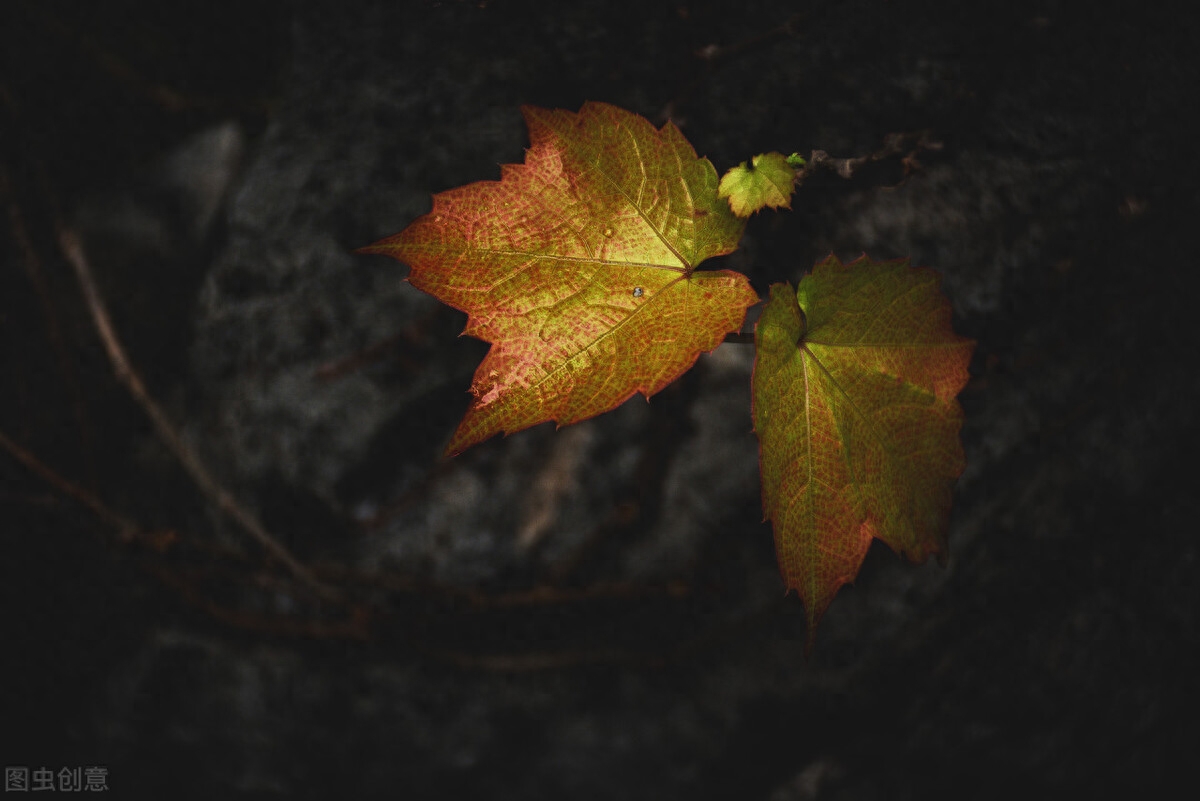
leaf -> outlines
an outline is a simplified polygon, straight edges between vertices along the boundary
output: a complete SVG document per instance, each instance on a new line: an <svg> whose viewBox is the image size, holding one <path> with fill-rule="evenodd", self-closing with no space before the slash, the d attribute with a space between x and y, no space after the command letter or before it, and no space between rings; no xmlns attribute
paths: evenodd
<svg viewBox="0 0 1200 801"><path fill-rule="evenodd" d="M718 194L722 198L727 198L732 210L737 216L745 218L766 206L773 208L790 208L790 199L794 189L795 171L789 160L799 156L787 157L775 152L754 156L749 163L744 162L726 172L720 181Z"/></svg>
<svg viewBox="0 0 1200 801"><path fill-rule="evenodd" d="M637 391L648 397L664 388L743 323L746 308L759 300L744 275L730 271L694 271L703 260L735 250L745 226L717 196L717 173L670 122L658 131L642 117L603 103L586 103L579 113L522 107L531 140L524 165L504 165L500 181L479 182L435 195L432 210L400 233L362 250L391 256L411 265L410 283L469 315L465 333L493 344L472 380L472 403L446 450L453 455L502 431L511 433L550 419L564 426L617 407Z"/></svg>
<svg viewBox="0 0 1200 801"><path fill-rule="evenodd" d="M832 256L803 278L795 292L786 284L774 284L757 326L752 400L755 429L759 439L764 516L773 521L778 561L788 589L796 589L806 607L810 650L818 622L842 584L853 581L874 536L917 563L944 551L953 484L966 465L959 435L963 414L955 397L968 380L967 368L975 343L952 333L950 306L939 290L939 277L931 270L910 268L907 261L873 262L865 257L845 266Z"/></svg>

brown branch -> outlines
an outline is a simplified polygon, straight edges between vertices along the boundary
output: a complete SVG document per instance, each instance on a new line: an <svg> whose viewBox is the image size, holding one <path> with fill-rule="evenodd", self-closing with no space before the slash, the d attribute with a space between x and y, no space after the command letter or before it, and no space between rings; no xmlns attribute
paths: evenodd
<svg viewBox="0 0 1200 801"><path fill-rule="evenodd" d="M312 565L312 572L326 581L363 587L375 586L392 592L440 598L457 606L464 605L474 611L486 611L575 604L599 601L638 601L658 599L685 599L693 595L693 587L678 581L660 585L644 585L622 582L601 582L577 588L542 585L522 590L488 592L468 587L412 579L406 576L364 572L340 565ZM198 548L213 557L232 559L240 557L240 552L212 547L171 533L170 542L161 534L145 534L138 524L110 508L94 494L63 477L0 430L0 447L61 493L75 500L118 531L119 541L140 543L162 553L167 545L176 543L192 549ZM262 576L261 581L269 583L271 576Z"/></svg>
<svg viewBox="0 0 1200 801"><path fill-rule="evenodd" d="M121 540L127 542L136 539L139 528L134 522L107 507L97 496L61 476L31 452L23 448L7 436L4 432L0 430L0 446L32 472L37 475L60 492L72 498L90 510L98 517L116 529Z"/></svg>
<svg viewBox="0 0 1200 801"><path fill-rule="evenodd" d="M851 158L833 158L825 150L814 150L806 164L797 171L797 183L801 182L807 177L818 170L828 170L834 172L844 179L850 179L861 166L869 162L879 161L895 155L905 154L902 160L906 175L920 166L915 156L924 150L934 151L942 149L942 143L931 138L931 130L916 131L890 134L885 137L883 146L870 154Z"/></svg>
<svg viewBox="0 0 1200 801"><path fill-rule="evenodd" d="M709 625L695 635L672 646L647 651L600 645L580 648L481 653L433 645L409 636L405 644L426 658L463 669L508 673L545 671L604 664L626 664L656 669L697 653L745 630L743 618L734 621ZM466 603L473 611L513 609L608 600L636 601L653 598L686 599L692 592L690 587L677 582L660 587L618 583L600 583L577 589L542 586L520 591L487 593L472 589L394 581L339 566L315 567L325 578L362 585L379 584L389 589L445 596L456 603ZM199 587L192 572L157 561L144 562L141 566L174 591L186 603L223 624L236 628L275 636L356 641L365 641L371 638L371 617L387 611L364 604L351 605L349 617L332 621L263 614L222 604ZM137 524L109 508L93 494L64 478L0 431L0 447L60 492L78 501L118 531L121 542L138 542L161 554L179 539L173 532L144 533ZM272 587L273 576L259 576L260 586Z"/></svg>
<svg viewBox="0 0 1200 801"><path fill-rule="evenodd" d="M151 564L147 567L160 581L175 591L184 601L224 624L236 628L277 636L364 641L369 638L369 611L364 606L353 606L348 619L333 621L309 620L267 615L228 607L211 598L181 573L161 564Z"/></svg>
<svg viewBox="0 0 1200 801"><path fill-rule="evenodd" d="M30 238L23 213L17 201L11 177L5 165L0 162L0 195L6 198L9 224L13 237L21 256L21 262L40 304L48 338L55 355L58 370L71 395L74 414L79 432L87 478L94 488L96 481L93 437L83 393L74 362L70 356L56 307L42 268L41 260Z"/></svg>
<svg viewBox="0 0 1200 801"><path fill-rule="evenodd" d="M219 484L185 443L163 410L148 392L142 379L132 366L118 338L78 237L59 222L58 227L60 249L74 271L96 328L117 378L148 416L159 438L173 454L202 493L271 555L320 597L333 601L339 600L339 593L317 580L305 566L281 543L270 535L255 515L240 504L229 491Z"/></svg>
<svg viewBox="0 0 1200 801"><path fill-rule="evenodd" d="M116 530L117 541L122 544L138 544L160 554L182 545L211 557L244 561L244 556L238 551L209 543L183 539L177 532L171 529L148 530L135 521L110 508L95 494L64 477L47 465L37 456L18 444L0 430L0 447L60 493L80 503L104 523Z"/></svg>

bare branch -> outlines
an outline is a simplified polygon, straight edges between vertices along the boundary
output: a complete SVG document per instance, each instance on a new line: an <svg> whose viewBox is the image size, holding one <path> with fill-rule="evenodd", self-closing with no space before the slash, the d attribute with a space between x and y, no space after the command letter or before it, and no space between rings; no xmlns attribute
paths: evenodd
<svg viewBox="0 0 1200 801"><path fill-rule="evenodd" d="M61 476L32 453L19 445L0 430L0 446L32 472L62 493L76 500L118 531L120 539L127 542L135 539L138 527L134 522L107 507L97 496Z"/></svg>
<svg viewBox="0 0 1200 801"><path fill-rule="evenodd" d="M318 581L304 565L281 543L268 533L257 517L238 502L233 495L218 483L186 444L157 402L151 397L138 373L134 370L116 333L107 309L96 285L82 245L75 233L59 224L58 228L60 249L74 271L96 328L117 378L149 417L158 437L175 456L202 493L296 577L323 599L335 601L341 597L334 589Z"/></svg>
<svg viewBox="0 0 1200 801"><path fill-rule="evenodd" d="M868 162L878 161L897 155L904 154L902 161L906 175L920 166L916 156L923 151L936 151L942 148L942 143L931 138L931 130L922 130L902 133L893 133L886 136L882 147L867 155L850 158L837 158L830 156L825 150L813 150L807 164L797 171L797 181L802 182L804 178L818 170L823 169L834 172L844 179L850 179L860 167Z"/></svg>
<svg viewBox="0 0 1200 801"><path fill-rule="evenodd" d="M69 392L80 437L87 478L94 488L96 482L94 451L94 439L84 396L75 365L68 348L53 295L44 274L40 258L30 238L24 215L18 203L14 186L5 165L0 162L0 196L5 196L10 228L28 279L38 298L46 328L47 336L55 355L59 373Z"/></svg>

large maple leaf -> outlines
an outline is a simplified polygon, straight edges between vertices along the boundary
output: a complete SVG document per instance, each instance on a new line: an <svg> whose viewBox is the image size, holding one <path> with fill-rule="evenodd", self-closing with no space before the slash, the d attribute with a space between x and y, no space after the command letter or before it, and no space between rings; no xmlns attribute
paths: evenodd
<svg viewBox="0 0 1200 801"><path fill-rule="evenodd" d="M712 164L697 154L673 123L657 130L642 117L602 103L588 103L577 113L522 107L532 142L523 165L505 165L499 182L479 182L435 195L432 210L400 233L362 250L389 255L411 266L410 283L469 315L465 333L493 344L472 381L473 401L446 450L452 455L501 431L511 433L550 419L563 426L611 410L639 391L647 397L665 387L743 323L746 309L759 300L744 275L730 271L694 271L703 260L735 250L745 225L717 195L718 177Z"/></svg>
<svg viewBox="0 0 1200 801"><path fill-rule="evenodd" d="M788 284L775 284L756 327L756 357L753 379L753 418L759 440L764 513L773 522L780 569L789 589L796 589L806 607L810 650L817 623L840 587L855 578L873 537L917 562L944 551L952 487L966 465L959 435L963 414L955 397L968 380L967 367L975 344L952 333L950 308L932 270L909 268L907 261L875 263L865 257L845 266L832 256L803 278L795 292Z"/></svg>

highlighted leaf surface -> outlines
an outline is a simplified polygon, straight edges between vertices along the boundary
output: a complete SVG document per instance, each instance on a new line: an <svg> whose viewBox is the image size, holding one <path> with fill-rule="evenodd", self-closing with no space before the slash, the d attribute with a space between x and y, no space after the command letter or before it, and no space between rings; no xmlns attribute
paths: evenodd
<svg viewBox="0 0 1200 801"><path fill-rule="evenodd" d="M717 173L670 122L658 131L642 117L605 104L588 103L577 113L523 107L532 142L523 165L505 165L499 182L480 182L435 195L432 210L400 233L363 250L392 256L410 265L410 283L469 315L465 333L493 344L472 381L473 402L446 450L453 455L501 431L511 433L551 419L565 426L615 408L637 391L648 397L666 386L742 324L747 307L759 301L744 275L730 271L693 271L705 259L735 250L745 225L717 195Z"/></svg>
<svg viewBox="0 0 1200 801"><path fill-rule="evenodd" d="M974 342L955 335L951 328L951 310L931 270L909 268L907 261L875 263L863 258L845 266L832 256L802 280L796 291L786 284L775 284L756 328L756 357L753 380L753 417L759 441L764 515L773 521L779 565L789 589L796 589L807 610L809 647L818 621L841 586L854 579L874 536L917 563L944 551L953 484L966 465L959 436L963 413L955 397L965 384Z"/></svg>
<svg viewBox="0 0 1200 801"><path fill-rule="evenodd" d="M748 162L744 162L726 172L719 183L718 194L723 198L727 198L734 213L740 217L748 217L765 207L776 208L790 208L790 200L794 189L796 174L790 159L777 152L756 155ZM795 157L802 164L803 160Z"/></svg>

